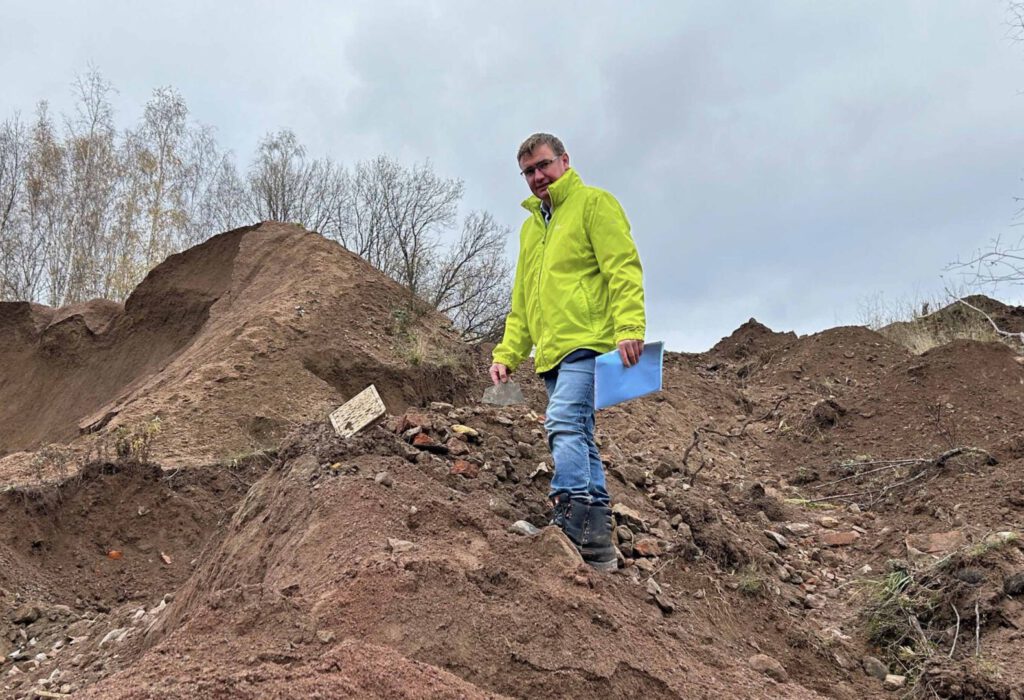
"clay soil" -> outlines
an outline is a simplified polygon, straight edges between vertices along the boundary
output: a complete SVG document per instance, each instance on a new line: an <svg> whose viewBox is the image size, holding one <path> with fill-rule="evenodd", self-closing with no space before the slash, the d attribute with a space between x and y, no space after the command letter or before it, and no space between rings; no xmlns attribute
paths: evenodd
<svg viewBox="0 0 1024 700"><path fill-rule="evenodd" d="M666 354L663 392L600 412L597 431L615 505L620 569L608 575L587 568L559 531L545 527L550 461L543 430L544 388L528 365L516 372L528 405L499 408L477 402L486 384L487 348L464 345L447 321L412 304L401 288L334 243L295 227L269 223L216 236L156 267L123 306L101 301L63 309L0 303L0 696L15 698L496 698L503 697L808 698L939 697L1022 698L1024 475L1024 369L1014 351L998 342L954 341L917 356L864 327L835 328L803 338L749 322L704 354ZM389 408L387 417L351 439L334 435L327 413L372 382ZM521 519L542 529L529 536L510 526Z"/></svg>

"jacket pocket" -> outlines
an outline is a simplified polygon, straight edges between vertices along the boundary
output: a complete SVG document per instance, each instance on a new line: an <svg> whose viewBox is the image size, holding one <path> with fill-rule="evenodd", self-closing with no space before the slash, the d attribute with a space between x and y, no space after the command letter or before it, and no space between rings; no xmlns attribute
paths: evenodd
<svg viewBox="0 0 1024 700"><path fill-rule="evenodd" d="M595 323L595 316L593 303L584 283L584 279L580 278L577 282L577 289L578 295L581 299L581 310L584 314L587 329L592 332L596 332Z"/></svg>

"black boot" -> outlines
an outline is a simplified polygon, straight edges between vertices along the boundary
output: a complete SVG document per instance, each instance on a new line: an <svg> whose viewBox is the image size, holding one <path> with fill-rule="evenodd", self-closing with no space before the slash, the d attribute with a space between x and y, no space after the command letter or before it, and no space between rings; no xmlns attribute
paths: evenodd
<svg viewBox="0 0 1024 700"><path fill-rule="evenodd" d="M551 524L560 527L577 549L586 563L601 571L612 571L618 568L616 554L611 538L612 523L610 507L595 505L563 497L563 501L556 503L552 516Z"/></svg>

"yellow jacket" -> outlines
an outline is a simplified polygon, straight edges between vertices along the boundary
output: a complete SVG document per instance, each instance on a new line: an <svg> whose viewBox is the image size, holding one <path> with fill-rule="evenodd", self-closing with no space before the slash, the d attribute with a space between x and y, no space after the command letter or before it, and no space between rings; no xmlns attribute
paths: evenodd
<svg viewBox="0 0 1024 700"><path fill-rule="evenodd" d="M493 349L493 360L514 371L536 345L535 368L539 374L554 368L572 350L588 348L601 353L613 350L622 339L644 339L645 321L642 268L625 213L615 198L606 191L585 185L575 170L570 169L548 187L552 208L551 220L545 225L540 199L532 195L521 204L531 213L521 228L519 253L511 304L502 341Z"/></svg>

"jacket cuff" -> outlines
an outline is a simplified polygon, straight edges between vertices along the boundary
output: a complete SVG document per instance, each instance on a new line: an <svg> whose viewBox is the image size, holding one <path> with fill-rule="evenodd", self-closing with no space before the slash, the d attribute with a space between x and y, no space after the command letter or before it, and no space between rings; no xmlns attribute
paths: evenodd
<svg viewBox="0 0 1024 700"><path fill-rule="evenodd" d="M625 340L638 340L643 341L645 337L645 328L641 326L627 326L616 329L615 336L615 340L616 344Z"/></svg>
<svg viewBox="0 0 1024 700"><path fill-rule="evenodd" d="M513 356L495 352L492 355L492 363L497 364L502 364L506 366L510 372L516 370L523 360Z"/></svg>

